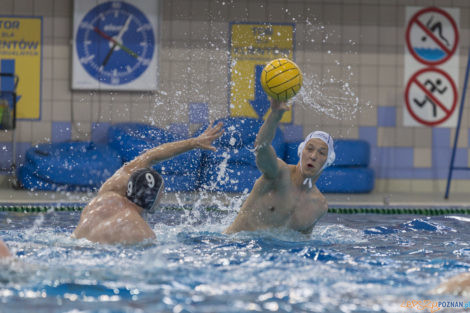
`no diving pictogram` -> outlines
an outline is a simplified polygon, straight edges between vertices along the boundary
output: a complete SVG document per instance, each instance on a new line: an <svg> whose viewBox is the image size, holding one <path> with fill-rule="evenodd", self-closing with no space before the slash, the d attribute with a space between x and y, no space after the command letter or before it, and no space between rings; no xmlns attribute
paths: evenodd
<svg viewBox="0 0 470 313"><path fill-rule="evenodd" d="M405 100L407 109L410 115L419 123L429 126L434 126L442 123L451 117L455 110L457 101L457 88L451 77L445 72L437 68L425 68L415 73L410 79L407 84L405 92Z"/></svg>
<svg viewBox="0 0 470 313"><path fill-rule="evenodd" d="M453 18L445 11L439 8L434 7L430 7L418 11L409 21L406 32L406 43L408 49L415 59L424 64L429 66L442 64L448 60L455 52L457 48L459 40L459 34L456 23Z"/></svg>

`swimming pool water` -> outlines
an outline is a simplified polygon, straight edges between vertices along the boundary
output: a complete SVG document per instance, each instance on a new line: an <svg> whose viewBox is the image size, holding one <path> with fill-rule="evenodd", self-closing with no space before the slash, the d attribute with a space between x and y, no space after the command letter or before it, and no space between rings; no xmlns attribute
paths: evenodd
<svg viewBox="0 0 470 313"><path fill-rule="evenodd" d="M134 246L113 246L90 243L86 240L76 240L69 237L78 222L80 212L55 212L44 214L24 214L0 212L0 235L16 256L15 262L0 262L0 312L270 312L413 312L417 310L399 307L405 301L430 299L434 301L469 301L455 296L429 295L428 291L444 279L470 269L470 235L467 230L470 222L470 218L463 216L442 216L384 215L362 214L350 215L328 214L318 222L311 236L287 230L275 230L225 235L221 233L234 218L235 213L211 212L203 210L182 211L174 210L163 210L148 218L159 240Z"/></svg>

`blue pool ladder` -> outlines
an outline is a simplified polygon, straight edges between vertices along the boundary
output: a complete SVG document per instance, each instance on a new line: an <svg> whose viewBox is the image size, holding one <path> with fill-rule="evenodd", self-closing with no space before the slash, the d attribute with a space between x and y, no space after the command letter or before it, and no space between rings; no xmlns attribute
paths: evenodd
<svg viewBox="0 0 470 313"><path fill-rule="evenodd" d="M470 70L470 48L469 52L467 64L465 76L462 92L460 104L458 120L454 141L450 164L449 169L446 190L444 199L448 199L449 195L450 186L452 178L452 174L453 170L470 170L470 167L462 167L454 166L457 144L460 131L461 121L465 102L465 98L468 85L469 74Z"/></svg>

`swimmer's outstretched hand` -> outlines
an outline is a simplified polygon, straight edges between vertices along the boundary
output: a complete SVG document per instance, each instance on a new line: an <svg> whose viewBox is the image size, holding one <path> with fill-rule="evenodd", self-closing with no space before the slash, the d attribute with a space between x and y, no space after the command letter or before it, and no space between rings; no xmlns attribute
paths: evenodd
<svg viewBox="0 0 470 313"><path fill-rule="evenodd" d="M196 148L206 149L209 150L216 151L216 147L212 146L212 142L221 136L224 132L222 128L223 124L224 123L220 122L218 124L214 126L213 126L211 122L209 126L202 134L195 138L196 146Z"/></svg>
<svg viewBox="0 0 470 313"><path fill-rule="evenodd" d="M271 104L271 108L273 112L278 111L282 112L289 111L290 109L290 108L287 104L287 102L284 102L270 98Z"/></svg>

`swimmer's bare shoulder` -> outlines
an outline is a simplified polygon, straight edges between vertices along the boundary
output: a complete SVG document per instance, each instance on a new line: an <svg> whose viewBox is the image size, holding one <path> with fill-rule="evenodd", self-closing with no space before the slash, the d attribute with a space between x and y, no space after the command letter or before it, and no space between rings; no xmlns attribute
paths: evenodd
<svg viewBox="0 0 470 313"><path fill-rule="evenodd" d="M11 255L8 248L0 238L0 258L4 258L11 257Z"/></svg>
<svg viewBox="0 0 470 313"><path fill-rule="evenodd" d="M286 164L282 159L277 158L277 163L278 171L276 176L271 178L264 174L259 177L256 181L254 186L252 192L254 192L259 196L269 193L273 190L280 193L287 193L290 191L291 181L291 174L295 167L294 165Z"/></svg>
<svg viewBox="0 0 470 313"><path fill-rule="evenodd" d="M293 198L291 192L292 185L290 177L291 166L279 159L277 160L279 171L275 178L270 178L263 174L260 178L257 179L250 194L240 209L240 211L234 221L224 232L229 234L241 231L250 231L272 227L276 227L283 226L287 218L292 214L293 206Z"/></svg>
<svg viewBox="0 0 470 313"><path fill-rule="evenodd" d="M458 296L466 296L470 295L470 273L465 272L451 278L446 281L442 282L439 286L430 291L431 294L450 294Z"/></svg>
<svg viewBox="0 0 470 313"><path fill-rule="evenodd" d="M147 239L152 239L156 238L155 234L139 213L140 208L118 192L112 191L102 191L83 209L79 223L72 236L76 238L85 238L91 241L96 242L110 244L120 243L129 244L140 242Z"/></svg>

